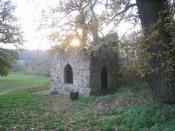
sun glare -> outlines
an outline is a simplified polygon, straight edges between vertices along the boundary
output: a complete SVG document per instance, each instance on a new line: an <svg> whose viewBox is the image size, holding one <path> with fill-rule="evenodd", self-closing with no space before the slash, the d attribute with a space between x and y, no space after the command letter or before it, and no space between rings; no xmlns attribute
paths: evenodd
<svg viewBox="0 0 175 131"><path fill-rule="evenodd" d="M71 43L69 44L74 47L79 47L80 45L80 41L77 39L73 39Z"/></svg>

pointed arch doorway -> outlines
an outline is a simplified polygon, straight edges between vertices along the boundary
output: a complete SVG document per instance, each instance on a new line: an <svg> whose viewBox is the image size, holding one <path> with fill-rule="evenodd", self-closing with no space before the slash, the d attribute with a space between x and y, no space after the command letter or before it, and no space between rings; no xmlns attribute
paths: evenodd
<svg viewBox="0 0 175 131"><path fill-rule="evenodd" d="M69 65L71 64L67 64L64 69L64 83L74 84L73 83L73 71L71 66Z"/></svg>
<svg viewBox="0 0 175 131"><path fill-rule="evenodd" d="M108 75L106 67L104 66L101 71L101 90L106 90L108 86Z"/></svg>

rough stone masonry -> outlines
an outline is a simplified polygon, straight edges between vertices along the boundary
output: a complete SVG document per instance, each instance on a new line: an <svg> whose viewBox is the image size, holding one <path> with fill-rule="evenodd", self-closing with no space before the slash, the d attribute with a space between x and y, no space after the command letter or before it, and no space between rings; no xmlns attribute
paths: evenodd
<svg viewBox="0 0 175 131"><path fill-rule="evenodd" d="M77 92L81 95L88 96L91 94L99 94L104 91L110 90L114 90L117 88L118 64L117 58L118 58L117 54L112 51L112 46L109 46L109 44L103 44L101 45L96 45L95 47L91 48L84 48L65 51L63 50L58 51L53 57L51 64L50 73L50 89L52 94L55 93L60 93L67 94L71 92L72 91Z"/></svg>

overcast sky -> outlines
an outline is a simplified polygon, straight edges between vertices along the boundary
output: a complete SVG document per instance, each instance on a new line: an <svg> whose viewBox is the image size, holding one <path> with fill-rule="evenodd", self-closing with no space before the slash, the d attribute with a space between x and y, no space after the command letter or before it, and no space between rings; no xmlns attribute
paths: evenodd
<svg viewBox="0 0 175 131"><path fill-rule="evenodd" d="M46 3L48 3L47 0L14 0L14 2L16 5L16 9L15 14L18 18L18 23L19 23L22 30L24 34L23 34L25 41L24 48L31 49L46 49L50 47L49 44L49 42L44 34L40 31L38 29L40 23L41 15L42 15L41 12L43 8L47 7Z"/></svg>

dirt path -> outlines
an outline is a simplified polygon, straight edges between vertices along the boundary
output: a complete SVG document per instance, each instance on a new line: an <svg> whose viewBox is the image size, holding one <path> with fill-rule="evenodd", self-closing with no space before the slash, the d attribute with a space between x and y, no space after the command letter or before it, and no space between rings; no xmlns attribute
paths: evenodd
<svg viewBox="0 0 175 131"><path fill-rule="evenodd" d="M50 94L50 90L44 90L40 91L32 92L35 94L42 94L49 95Z"/></svg>
<svg viewBox="0 0 175 131"><path fill-rule="evenodd" d="M42 86L47 85L45 83L43 84L36 84L24 86L25 85L21 86L10 88L0 92L0 95L3 95L13 92L24 89L28 89L34 87Z"/></svg>

